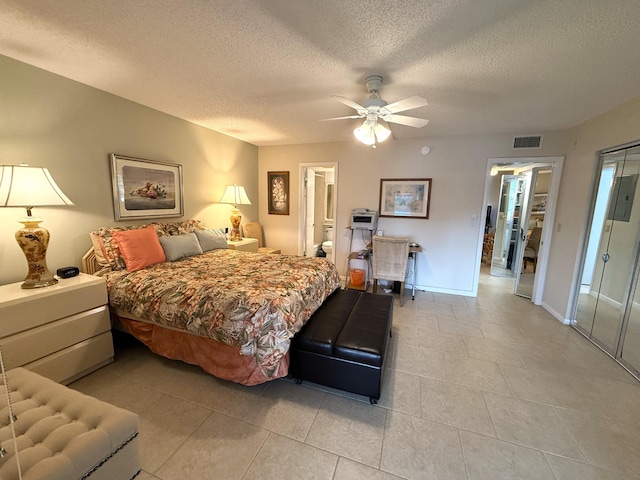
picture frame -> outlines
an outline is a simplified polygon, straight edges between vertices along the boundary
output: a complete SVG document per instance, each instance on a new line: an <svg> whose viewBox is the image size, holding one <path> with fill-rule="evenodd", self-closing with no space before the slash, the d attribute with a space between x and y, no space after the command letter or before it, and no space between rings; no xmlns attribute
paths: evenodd
<svg viewBox="0 0 640 480"><path fill-rule="evenodd" d="M267 172L268 180L268 203L268 214L279 215L289 215L290 208L289 185L289 171L272 171Z"/></svg>
<svg viewBox="0 0 640 480"><path fill-rule="evenodd" d="M110 154L111 163L112 187L115 220L120 221L134 219L148 219L184 216L182 165L167 162L144 159L117 154Z"/></svg>
<svg viewBox="0 0 640 480"><path fill-rule="evenodd" d="M543 213L546 211L546 207L548 194L544 193L545 194L534 194L533 198L532 213Z"/></svg>
<svg viewBox="0 0 640 480"><path fill-rule="evenodd" d="M380 179L380 185L379 208L379 217L395 217L429 219L430 202L432 178L423 178L421 179Z"/></svg>

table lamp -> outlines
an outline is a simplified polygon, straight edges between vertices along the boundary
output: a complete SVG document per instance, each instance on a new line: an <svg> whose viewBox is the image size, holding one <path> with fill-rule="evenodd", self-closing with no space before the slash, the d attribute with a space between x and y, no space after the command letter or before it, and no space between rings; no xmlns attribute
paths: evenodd
<svg viewBox="0 0 640 480"><path fill-rule="evenodd" d="M243 186L233 185L227 185L222 197L218 203L222 203L233 204L233 210L230 219L232 226L230 241L238 241L242 239L239 227L240 227L241 217L240 212L237 208L237 204L251 204L249 199Z"/></svg>
<svg viewBox="0 0 640 480"><path fill-rule="evenodd" d="M18 221L25 226L16 232L15 237L27 260L28 270L22 288L29 289L49 286L57 283L57 279L49 272L46 263L46 253L50 237L49 232L38 224L44 220L32 216L31 210L37 206L74 205L56 184L47 168L22 165L0 165L0 207L25 207L28 216Z"/></svg>

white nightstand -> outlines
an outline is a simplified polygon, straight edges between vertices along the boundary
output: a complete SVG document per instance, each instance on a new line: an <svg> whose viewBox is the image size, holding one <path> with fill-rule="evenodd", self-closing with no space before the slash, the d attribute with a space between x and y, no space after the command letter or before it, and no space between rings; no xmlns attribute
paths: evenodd
<svg viewBox="0 0 640 480"><path fill-rule="evenodd" d="M227 242L229 249L233 249L238 250L249 252L253 252L258 253L258 240L254 238L242 238L242 240L237 241L233 241L227 240Z"/></svg>
<svg viewBox="0 0 640 480"><path fill-rule="evenodd" d="M22 366L60 383L67 384L113 361L114 352L105 281L101 278L84 274L61 280L55 285L34 289L21 289L22 282L0 286L0 340L6 369Z"/></svg>

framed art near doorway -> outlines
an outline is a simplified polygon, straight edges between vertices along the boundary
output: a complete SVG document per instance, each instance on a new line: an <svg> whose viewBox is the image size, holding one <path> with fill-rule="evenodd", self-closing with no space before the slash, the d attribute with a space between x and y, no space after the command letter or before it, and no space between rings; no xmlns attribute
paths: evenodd
<svg viewBox="0 0 640 480"><path fill-rule="evenodd" d="M268 214L285 215L289 215L289 172L281 171L279 172L268 172Z"/></svg>

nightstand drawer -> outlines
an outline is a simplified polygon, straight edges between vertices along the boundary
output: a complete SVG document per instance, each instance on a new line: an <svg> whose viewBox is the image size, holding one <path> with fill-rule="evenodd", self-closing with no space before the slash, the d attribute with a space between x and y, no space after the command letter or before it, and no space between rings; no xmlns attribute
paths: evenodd
<svg viewBox="0 0 640 480"><path fill-rule="evenodd" d="M37 290L20 290L19 284L4 286L2 291L8 298L2 300L2 320L0 324L0 338L22 332L44 324L107 304L107 294L106 285L103 279L86 275L62 281L55 285Z"/></svg>
<svg viewBox="0 0 640 480"><path fill-rule="evenodd" d="M0 345L2 345L4 360L7 368L13 368L31 362L107 331L111 328L108 307L103 306L28 330L12 336L0 339Z"/></svg>
<svg viewBox="0 0 640 480"><path fill-rule="evenodd" d="M114 356L113 343L111 331L109 331L89 339L31 363L24 365L24 368L63 384L68 384L94 370L111 362Z"/></svg>

